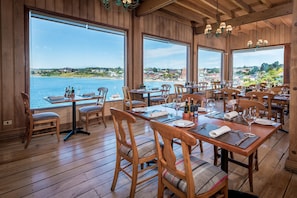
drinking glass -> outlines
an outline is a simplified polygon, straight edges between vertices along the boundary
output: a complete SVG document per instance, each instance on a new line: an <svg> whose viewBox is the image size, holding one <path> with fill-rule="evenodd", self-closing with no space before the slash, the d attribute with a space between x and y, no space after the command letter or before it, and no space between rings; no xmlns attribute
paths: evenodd
<svg viewBox="0 0 297 198"><path fill-rule="evenodd" d="M246 135L248 135L249 137L253 137L256 135L252 133L251 126L254 121L255 123L255 121L257 118L256 112L256 108L254 107L249 107L251 108L245 109L243 111L242 116L244 120L248 123L249 129L249 133L246 133Z"/></svg>
<svg viewBox="0 0 297 198"><path fill-rule="evenodd" d="M169 93L166 91L165 91L162 96L163 96L165 103L165 107L167 104L167 102L169 97Z"/></svg>
<svg viewBox="0 0 297 198"><path fill-rule="evenodd" d="M180 99L176 99L175 101L175 105L174 108L175 106L176 116L178 116L178 112L180 107L181 107L181 100Z"/></svg>
<svg viewBox="0 0 297 198"><path fill-rule="evenodd" d="M213 112L214 112L215 104L215 100L213 99L207 99L207 108L210 113Z"/></svg>

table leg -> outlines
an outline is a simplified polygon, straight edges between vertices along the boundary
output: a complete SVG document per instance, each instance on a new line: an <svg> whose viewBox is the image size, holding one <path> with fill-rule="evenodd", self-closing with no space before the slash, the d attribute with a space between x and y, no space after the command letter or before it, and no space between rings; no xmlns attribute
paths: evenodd
<svg viewBox="0 0 297 198"><path fill-rule="evenodd" d="M224 172L228 173L228 151L222 148L221 149L221 168Z"/></svg>
<svg viewBox="0 0 297 198"><path fill-rule="evenodd" d="M254 154L251 154L249 157L248 171L249 179L250 191L253 192L253 162Z"/></svg>
<svg viewBox="0 0 297 198"><path fill-rule="evenodd" d="M150 106L150 93L148 91L148 106Z"/></svg>
<svg viewBox="0 0 297 198"><path fill-rule="evenodd" d="M90 133L85 131L82 131L81 128L77 128L76 125L76 103L74 100L72 103L72 130L65 136L64 140L65 142L68 138L77 133L80 133L90 135Z"/></svg>

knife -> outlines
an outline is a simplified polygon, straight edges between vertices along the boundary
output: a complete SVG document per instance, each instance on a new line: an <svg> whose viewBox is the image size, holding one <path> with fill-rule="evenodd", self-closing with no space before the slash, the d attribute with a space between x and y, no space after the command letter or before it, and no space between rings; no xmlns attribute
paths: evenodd
<svg viewBox="0 0 297 198"><path fill-rule="evenodd" d="M250 137L249 136L245 136L245 137L241 139L237 142L236 141L235 146L239 146L241 144L246 140Z"/></svg>

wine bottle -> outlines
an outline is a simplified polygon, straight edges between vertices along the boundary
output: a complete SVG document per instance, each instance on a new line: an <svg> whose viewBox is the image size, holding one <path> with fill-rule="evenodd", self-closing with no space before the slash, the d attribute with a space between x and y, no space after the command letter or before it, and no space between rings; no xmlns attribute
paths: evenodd
<svg viewBox="0 0 297 198"><path fill-rule="evenodd" d="M189 106L187 98L185 101L184 113L188 113L189 111Z"/></svg>

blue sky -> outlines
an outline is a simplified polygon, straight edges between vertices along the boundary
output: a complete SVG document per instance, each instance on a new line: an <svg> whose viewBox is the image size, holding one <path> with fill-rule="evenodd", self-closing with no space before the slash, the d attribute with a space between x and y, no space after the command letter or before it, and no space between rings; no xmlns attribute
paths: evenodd
<svg viewBox="0 0 297 198"><path fill-rule="evenodd" d="M35 18L31 19L31 68L56 68L67 67L78 68L94 66L99 67L124 67L124 34L110 34L105 32L92 30L85 28L48 21ZM187 62L186 56L187 52L187 45L167 42L157 42L156 40L146 37L144 44L144 67L175 68L182 68L186 66ZM246 53L236 53L234 56L234 66L253 65L260 65L264 62L271 64L276 61L283 63L283 55L279 49L275 50L265 50L265 52L258 49L256 52ZM204 50L199 52L199 66L209 68L218 67L220 60L220 54L215 52L205 51Z"/></svg>

